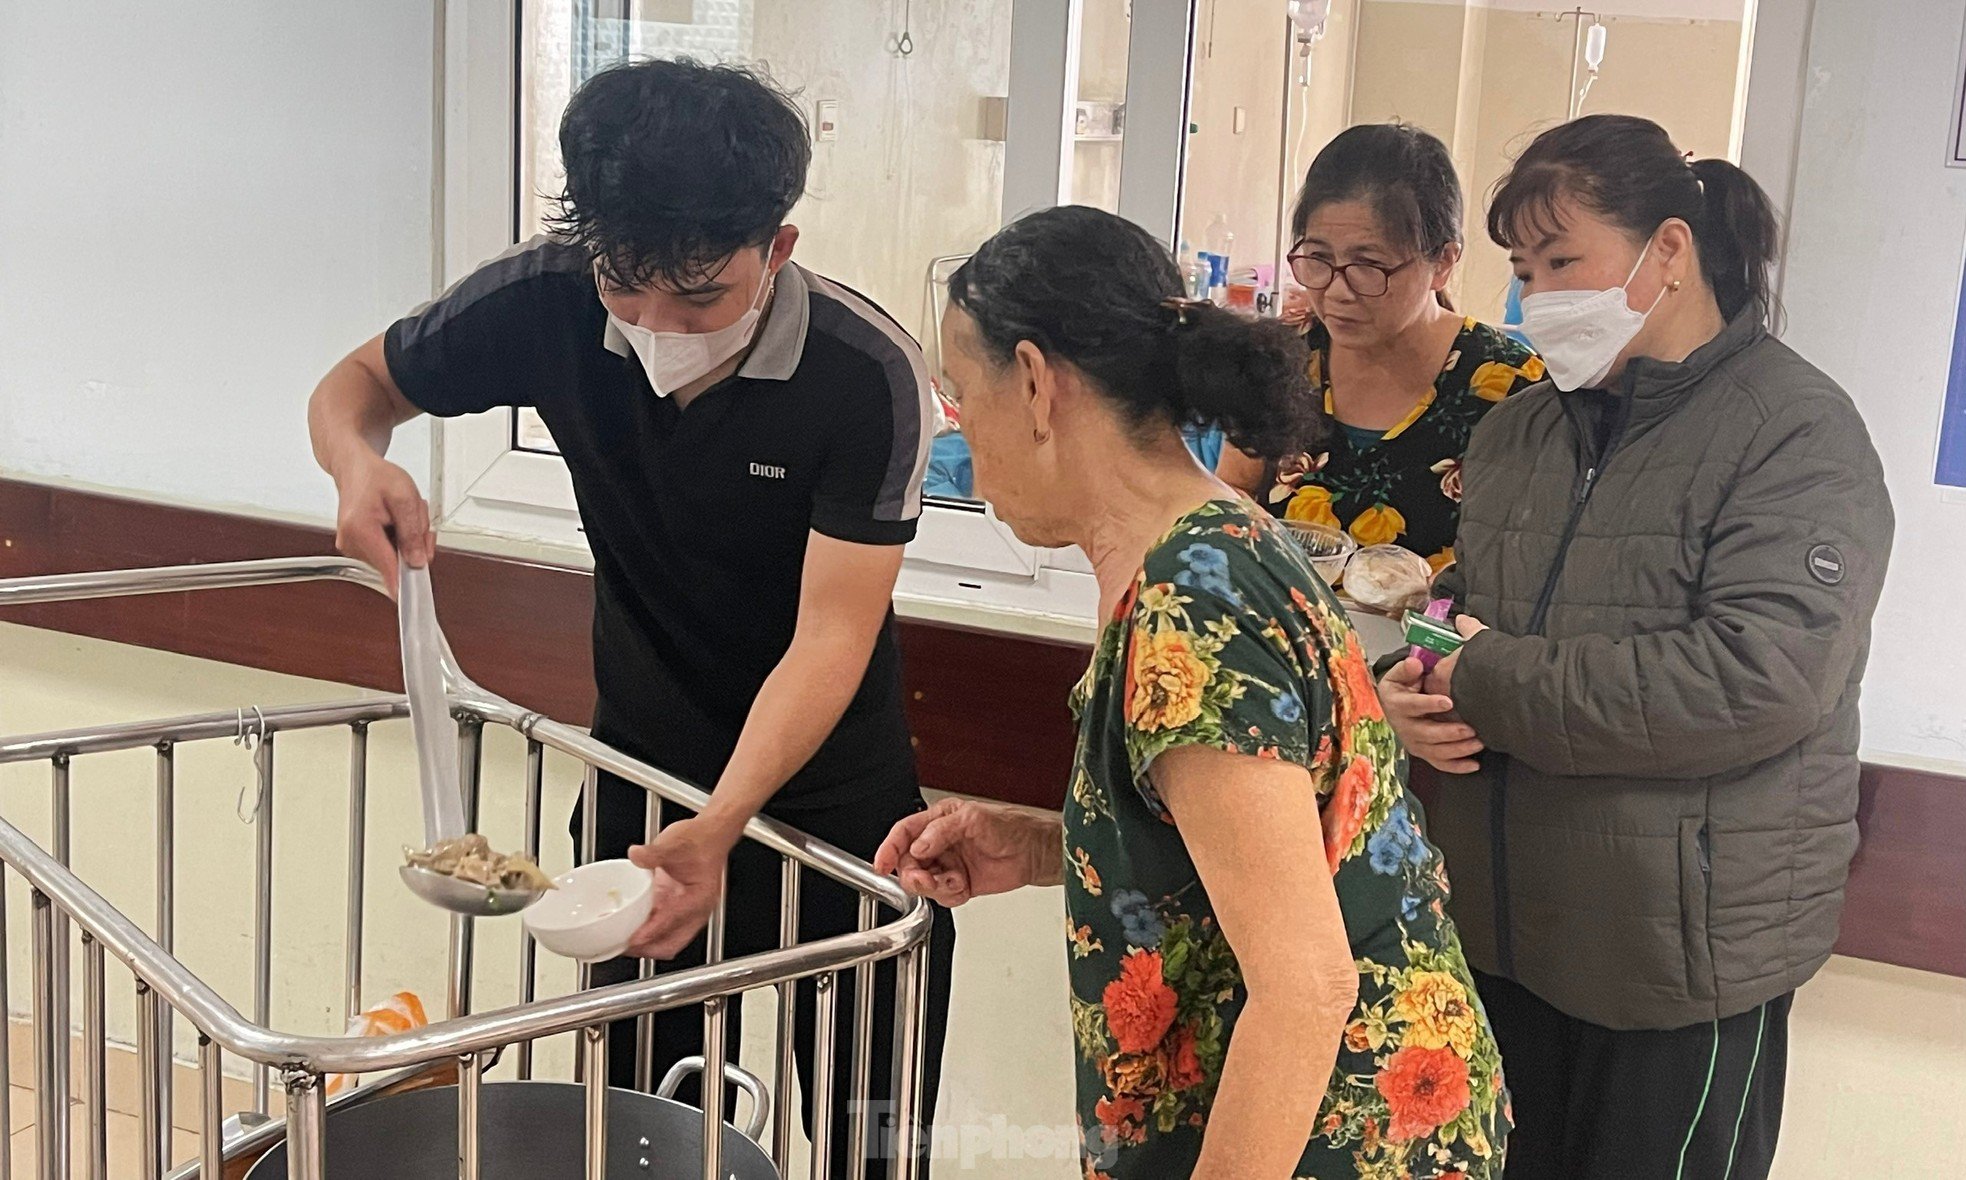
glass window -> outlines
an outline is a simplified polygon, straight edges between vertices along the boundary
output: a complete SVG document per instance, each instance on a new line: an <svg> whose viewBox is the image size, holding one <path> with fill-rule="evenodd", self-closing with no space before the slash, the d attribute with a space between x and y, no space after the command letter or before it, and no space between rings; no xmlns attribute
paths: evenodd
<svg viewBox="0 0 1966 1180"><path fill-rule="evenodd" d="M1466 198L1465 253L1449 291L1458 308L1489 322L1500 322L1513 296L1506 252L1487 239L1485 197L1532 135L1575 114L1614 111L1652 118L1666 127L1681 147L1702 156L1731 156L1746 92L1741 56L1752 27L1747 0L1715 0L1694 20L1603 14L1557 6L1385 4L1354 0L1292 6L1292 19L1282 21L1273 6L1228 0L1198 0L1192 60L1188 148L1179 236L1192 251L1215 250L1232 233L1231 274L1268 288L1290 243L1288 216L1305 173L1318 151L1351 124L1405 121L1439 136L1454 158ZM1652 64L1666 59L1684 66L1684 83L1660 86ZM1595 41L1602 53L1593 69L1585 47Z"/></svg>
<svg viewBox="0 0 1966 1180"><path fill-rule="evenodd" d="M1129 47L1131 0L1083 0L1080 14L1078 72L1072 146L1070 191L1072 202L1117 212Z"/></svg>

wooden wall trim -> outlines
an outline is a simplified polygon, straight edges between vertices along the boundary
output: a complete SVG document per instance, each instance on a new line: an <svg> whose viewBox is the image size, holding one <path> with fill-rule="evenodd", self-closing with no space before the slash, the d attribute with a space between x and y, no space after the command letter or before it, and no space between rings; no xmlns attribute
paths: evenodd
<svg viewBox="0 0 1966 1180"><path fill-rule="evenodd" d="M923 782L936 788L1048 808L1061 805L1074 741L1065 698L1089 655L1082 647L903 621L900 632L910 716ZM315 584L34 606L0 612L6 621L386 691L401 690L393 619L387 603L359 586ZM1851 876L1838 953L1966 977L1966 778L1866 764L1858 819L1865 834ZM591 713L591 578L581 571L446 549L439 554L434 581L448 638L462 663L487 689L565 722L584 723ZM327 530L0 479L0 577L331 553Z"/></svg>

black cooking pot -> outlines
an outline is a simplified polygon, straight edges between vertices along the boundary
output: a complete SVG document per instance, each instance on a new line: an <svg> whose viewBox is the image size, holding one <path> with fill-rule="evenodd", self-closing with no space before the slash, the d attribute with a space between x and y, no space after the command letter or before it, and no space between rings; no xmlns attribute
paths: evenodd
<svg viewBox="0 0 1966 1180"><path fill-rule="evenodd" d="M457 1091L451 1085L391 1095L331 1112L326 1120L324 1180L450 1180L457 1175ZM585 1173L585 1088L577 1083L548 1081L486 1081L480 1089L480 1168L482 1180L583 1180ZM701 1175L702 1111L673 1099L613 1088L608 1093L606 1175L612 1180L697 1180ZM723 1165L729 1180L781 1180L766 1152L746 1133L726 1124L723 1137ZM247 1180L284 1180L288 1172L284 1143L268 1152L247 1172ZM752 1117L754 1135L765 1123L765 1107L758 1103Z"/></svg>

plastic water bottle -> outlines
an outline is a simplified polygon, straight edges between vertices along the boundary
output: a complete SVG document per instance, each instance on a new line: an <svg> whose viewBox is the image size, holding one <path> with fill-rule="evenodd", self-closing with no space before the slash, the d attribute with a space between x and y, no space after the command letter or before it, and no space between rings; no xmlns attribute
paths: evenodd
<svg viewBox="0 0 1966 1180"><path fill-rule="evenodd" d="M1188 244L1185 240L1179 243L1179 256L1185 297L1192 300L1207 299L1212 268L1205 255L1191 252Z"/></svg>
<svg viewBox="0 0 1966 1180"><path fill-rule="evenodd" d="M1204 234L1204 250L1209 259L1211 269L1208 298L1219 304L1226 302L1227 287L1235 237L1224 214L1218 212L1211 220Z"/></svg>

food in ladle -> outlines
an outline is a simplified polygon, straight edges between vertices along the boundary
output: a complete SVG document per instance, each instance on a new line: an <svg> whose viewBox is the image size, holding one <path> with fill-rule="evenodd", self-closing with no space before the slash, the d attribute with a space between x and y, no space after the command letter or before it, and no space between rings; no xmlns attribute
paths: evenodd
<svg viewBox="0 0 1966 1180"><path fill-rule="evenodd" d="M531 891L541 891L555 888L554 883L531 858L521 854L501 854L493 851L486 837L473 833L440 842L426 850L405 849L405 860L408 865L429 870L488 888Z"/></svg>

